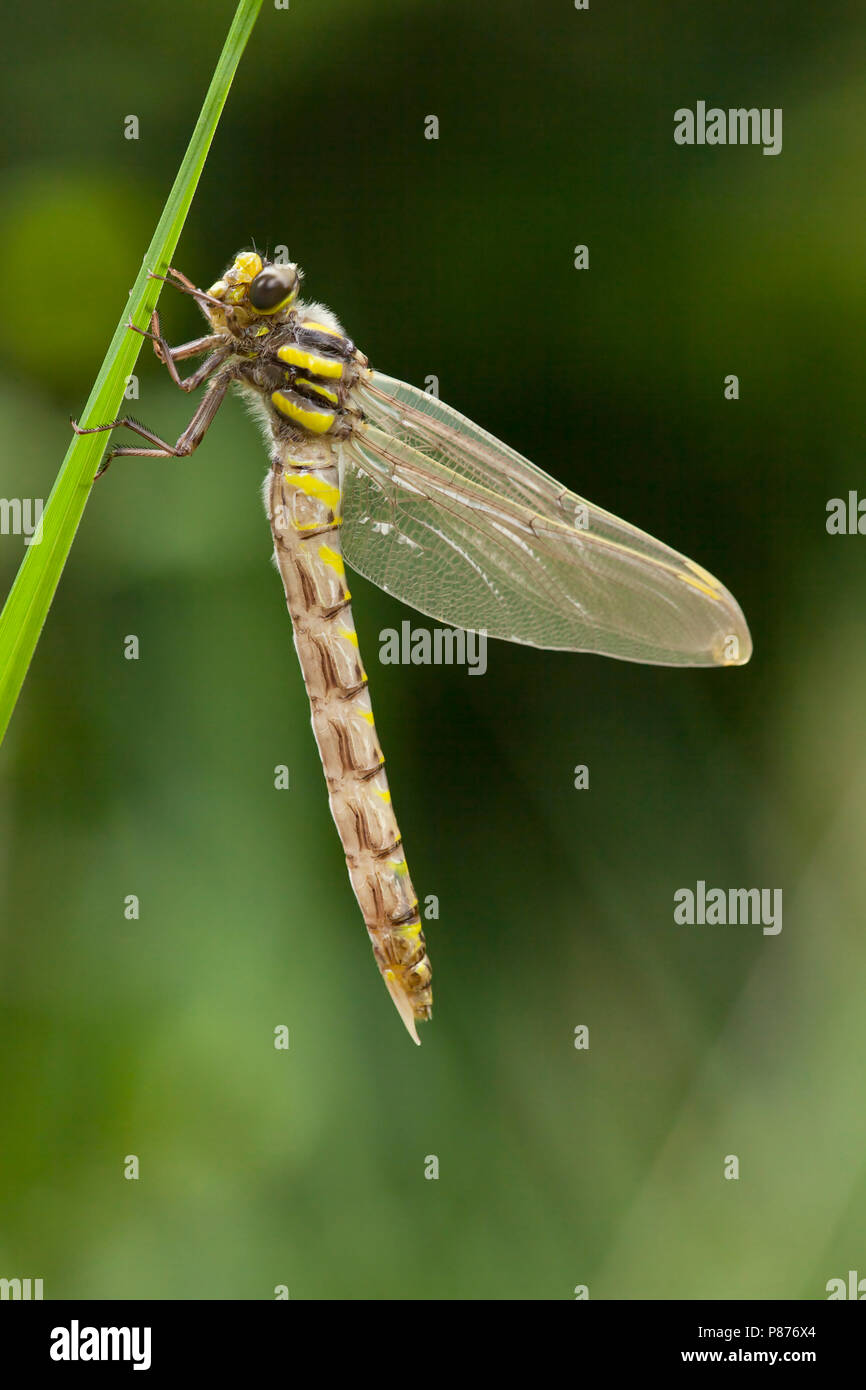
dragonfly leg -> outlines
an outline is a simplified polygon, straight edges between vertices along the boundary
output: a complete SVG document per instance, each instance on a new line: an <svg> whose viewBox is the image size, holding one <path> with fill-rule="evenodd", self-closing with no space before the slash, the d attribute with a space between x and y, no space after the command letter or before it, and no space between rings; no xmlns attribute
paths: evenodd
<svg viewBox="0 0 866 1390"><path fill-rule="evenodd" d="M172 348L162 336L158 314L154 310L150 330L141 329L130 321L127 327L150 339L157 359L166 366L173 381L180 389L189 392L197 388L221 365L228 353L223 335L215 334L202 337ZM216 349L200 367L186 379L181 378L175 365L177 361L198 355Z"/></svg>
<svg viewBox="0 0 866 1390"><path fill-rule="evenodd" d="M170 266L168 275L164 276L150 271L148 278L158 280L196 298L200 303L211 304L222 310L224 306L219 300L199 289L186 276Z"/></svg>
<svg viewBox="0 0 866 1390"><path fill-rule="evenodd" d="M189 291L199 292L197 288L192 281L181 272L173 267L168 267L168 275L173 277L179 283L174 287ZM167 284L172 282L167 280Z"/></svg>
<svg viewBox="0 0 866 1390"><path fill-rule="evenodd" d="M82 428L73 419L71 423L75 434L83 435L108 431L122 427L128 428L152 444L154 448L146 448L123 446L113 448L107 453L94 477L94 481L106 472L114 458L121 456L157 458L176 458L187 457L192 454L202 441L224 398L232 377L227 374L221 381L217 380L206 394L185 430L174 445L164 440L144 425L130 417L122 417L98 426Z"/></svg>

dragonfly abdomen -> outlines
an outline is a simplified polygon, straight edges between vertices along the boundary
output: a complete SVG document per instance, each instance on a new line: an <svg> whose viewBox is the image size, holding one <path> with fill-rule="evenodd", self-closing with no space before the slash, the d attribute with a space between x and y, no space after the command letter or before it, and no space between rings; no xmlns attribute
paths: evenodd
<svg viewBox="0 0 866 1390"><path fill-rule="evenodd" d="M417 1041L414 1020L432 1017L431 972L414 892L393 807L354 624L340 545L340 487L335 451L330 441L310 439L290 445L278 443L266 486L266 501L274 538L275 552L294 626L295 642L310 700L314 730L328 786L332 814L344 847L350 879L365 921L379 969L409 1031Z"/></svg>

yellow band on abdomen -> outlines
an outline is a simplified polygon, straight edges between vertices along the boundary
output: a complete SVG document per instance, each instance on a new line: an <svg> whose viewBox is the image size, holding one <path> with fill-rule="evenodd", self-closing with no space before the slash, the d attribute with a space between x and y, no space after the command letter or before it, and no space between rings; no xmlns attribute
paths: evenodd
<svg viewBox="0 0 866 1390"><path fill-rule="evenodd" d="M306 494L319 500L332 511L336 511L340 502L340 493L339 488L326 482L314 473L295 474L284 473L285 482Z"/></svg>

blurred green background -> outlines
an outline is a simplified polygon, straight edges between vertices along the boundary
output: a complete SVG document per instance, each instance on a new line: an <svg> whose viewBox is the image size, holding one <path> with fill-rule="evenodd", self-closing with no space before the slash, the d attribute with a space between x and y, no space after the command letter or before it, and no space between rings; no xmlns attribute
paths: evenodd
<svg viewBox="0 0 866 1390"><path fill-rule="evenodd" d="M206 286L241 245L284 243L375 365L417 384L437 374L442 396L581 493L682 549L730 585L750 621L756 655L744 670L681 672L491 644L486 678L449 668L380 666L377 634L413 614L357 577L351 586L383 744L416 888L441 902L427 935L435 972L436 1018L413 1049L378 978L333 827L258 490L267 459L253 422L233 399L191 462L120 461L93 494L0 758L0 1276L43 1277L46 1297L266 1298L282 1283L294 1298L559 1298L587 1283L592 1298L823 1297L827 1279L866 1269L864 835L866 539L826 534L825 503L863 485L866 287L864 150L866 17L855 3L600 5L323 0L293 0L287 13L265 5L218 132L175 263ZM0 497L46 497L184 149L232 13L232 3L47 3L6 16L1 128L6 142L0 209L3 282ZM673 112L697 103L784 108L784 151L675 146ZM702 878L711 886L783 888L784 928L675 926L672 895ZM192 410L146 351L133 412L173 439ZM165 291L160 308L172 341L201 331L193 305ZM0 536L3 593L24 553L20 536ZM590 790L573 790L574 765L590 766ZM575 244L590 246L590 271L573 269ZM723 1181L725 1155L740 1157L740 1181ZM124 1155L139 1155L140 1181L123 1179ZM291 790L273 790L277 763L290 766ZM723 399L726 374L740 376L740 401ZM439 142L423 139L426 115L440 117ZM140 140L122 138L126 115L139 116ZM277 1025L290 1027L290 1051L273 1049ZM123 659L126 635L139 636L140 660ZM577 1025L590 1027L590 1051L574 1050ZM141 899L140 921L123 918L129 893Z"/></svg>

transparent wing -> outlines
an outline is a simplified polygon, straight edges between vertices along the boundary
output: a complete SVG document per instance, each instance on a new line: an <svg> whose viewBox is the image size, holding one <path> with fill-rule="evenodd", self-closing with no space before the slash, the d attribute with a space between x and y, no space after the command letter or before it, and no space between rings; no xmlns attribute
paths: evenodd
<svg viewBox="0 0 866 1390"><path fill-rule="evenodd" d="M368 372L353 394L365 417L341 447L343 479L343 550L349 564L375 583L423 613L448 624L539 647L589 651L634 661L689 666L744 664L751 654L751 639L742 612L731 594L707 571L650 536L570 492L505 445L448 406L416 388L376 372Z"/></svg>

